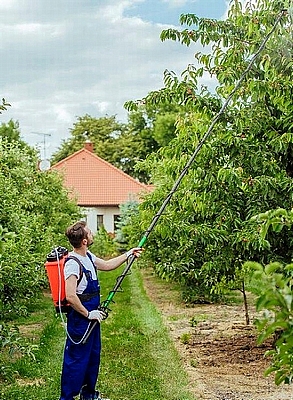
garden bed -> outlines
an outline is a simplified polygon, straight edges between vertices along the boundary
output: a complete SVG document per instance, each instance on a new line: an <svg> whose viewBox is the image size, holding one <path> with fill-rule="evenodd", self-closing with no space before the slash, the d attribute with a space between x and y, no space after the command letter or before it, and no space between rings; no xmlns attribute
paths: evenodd
<svg viewBox="0 0 293 400"><path fill-rule="evenodd" d="M161 312L163 318L182 360L189 377L189 383L190 389L195 395L198 400L292 400L293 396L293 387L285 385L278 386L274 385L274 376L265 377L264 372L269 365L269 359L264 356L265 352L272 348L272 342L268 340L265 344L257 345L256 339L257 335L253 325L246 326L243 306L238 304L232 305L221 305L207 304L188 306L181 302L177 291L170 285L155 278L150 271L143 271L145 289L148 295ZM256 315L252 306L249 314L252 320Z"/></svg>

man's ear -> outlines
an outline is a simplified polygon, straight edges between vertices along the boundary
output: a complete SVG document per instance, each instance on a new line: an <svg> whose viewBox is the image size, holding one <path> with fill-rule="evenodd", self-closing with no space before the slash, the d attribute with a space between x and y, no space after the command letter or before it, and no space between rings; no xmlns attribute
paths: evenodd
<svg viewBox="0 0 293 400"><path fill-rule="evenodd" d="M88 242L87 239L84 238L82 241L82 243L83 245L87 245Z"/></svg>

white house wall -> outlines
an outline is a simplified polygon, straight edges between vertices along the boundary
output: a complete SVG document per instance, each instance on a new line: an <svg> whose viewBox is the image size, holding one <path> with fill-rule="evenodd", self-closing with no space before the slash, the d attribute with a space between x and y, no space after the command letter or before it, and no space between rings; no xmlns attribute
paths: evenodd
<svg viewBox="0 0 293 400"><path fill-rule="evenodd" d="M120 215L120 211L119 207L89 207L87 208L81 208L84 212L84 217L86 221L88 226L94 234L97 232L97 216L99 215L103 215L103 223L105 228L107 232L112 233L114 233L114 216L116 215Z"/></svg>

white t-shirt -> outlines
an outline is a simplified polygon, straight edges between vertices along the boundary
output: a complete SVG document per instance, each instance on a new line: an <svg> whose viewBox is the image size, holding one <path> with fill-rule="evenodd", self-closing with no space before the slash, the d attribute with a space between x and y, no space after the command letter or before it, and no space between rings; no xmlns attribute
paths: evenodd
<svg viewBox="0 0 293 400"><path fill-rule="evenodd" d="M65 279L69 279L69 276L74 275L79 279L80 277L80 266L75 260L71 259L65 263L64 272ZM87 270L91 272L93 280L97 280L97 276L95 268L92 263L89 257L87 256L81 256L81 255L74 252L69 252L68 256L72 255L79 259L85 268ZM86 289L87 285L87 280L85 275L84 272L81 280L77 287L77 294L81 294ZM96 258L97 258L93 253L89 252L92 257L93 262L95 262Z"/></svg>

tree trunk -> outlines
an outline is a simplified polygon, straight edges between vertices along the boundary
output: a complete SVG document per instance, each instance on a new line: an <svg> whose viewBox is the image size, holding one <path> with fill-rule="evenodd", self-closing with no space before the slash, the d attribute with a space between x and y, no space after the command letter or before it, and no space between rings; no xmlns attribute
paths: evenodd
<svg viewBox="0 0 293 400"><path fill-rule="evenodd" d="M243 299L245 311L246 325L249 325L250 323L248 308L247 298L246 293L244 279L242 282L242 290L241 290L243 295Z"/></svg>

